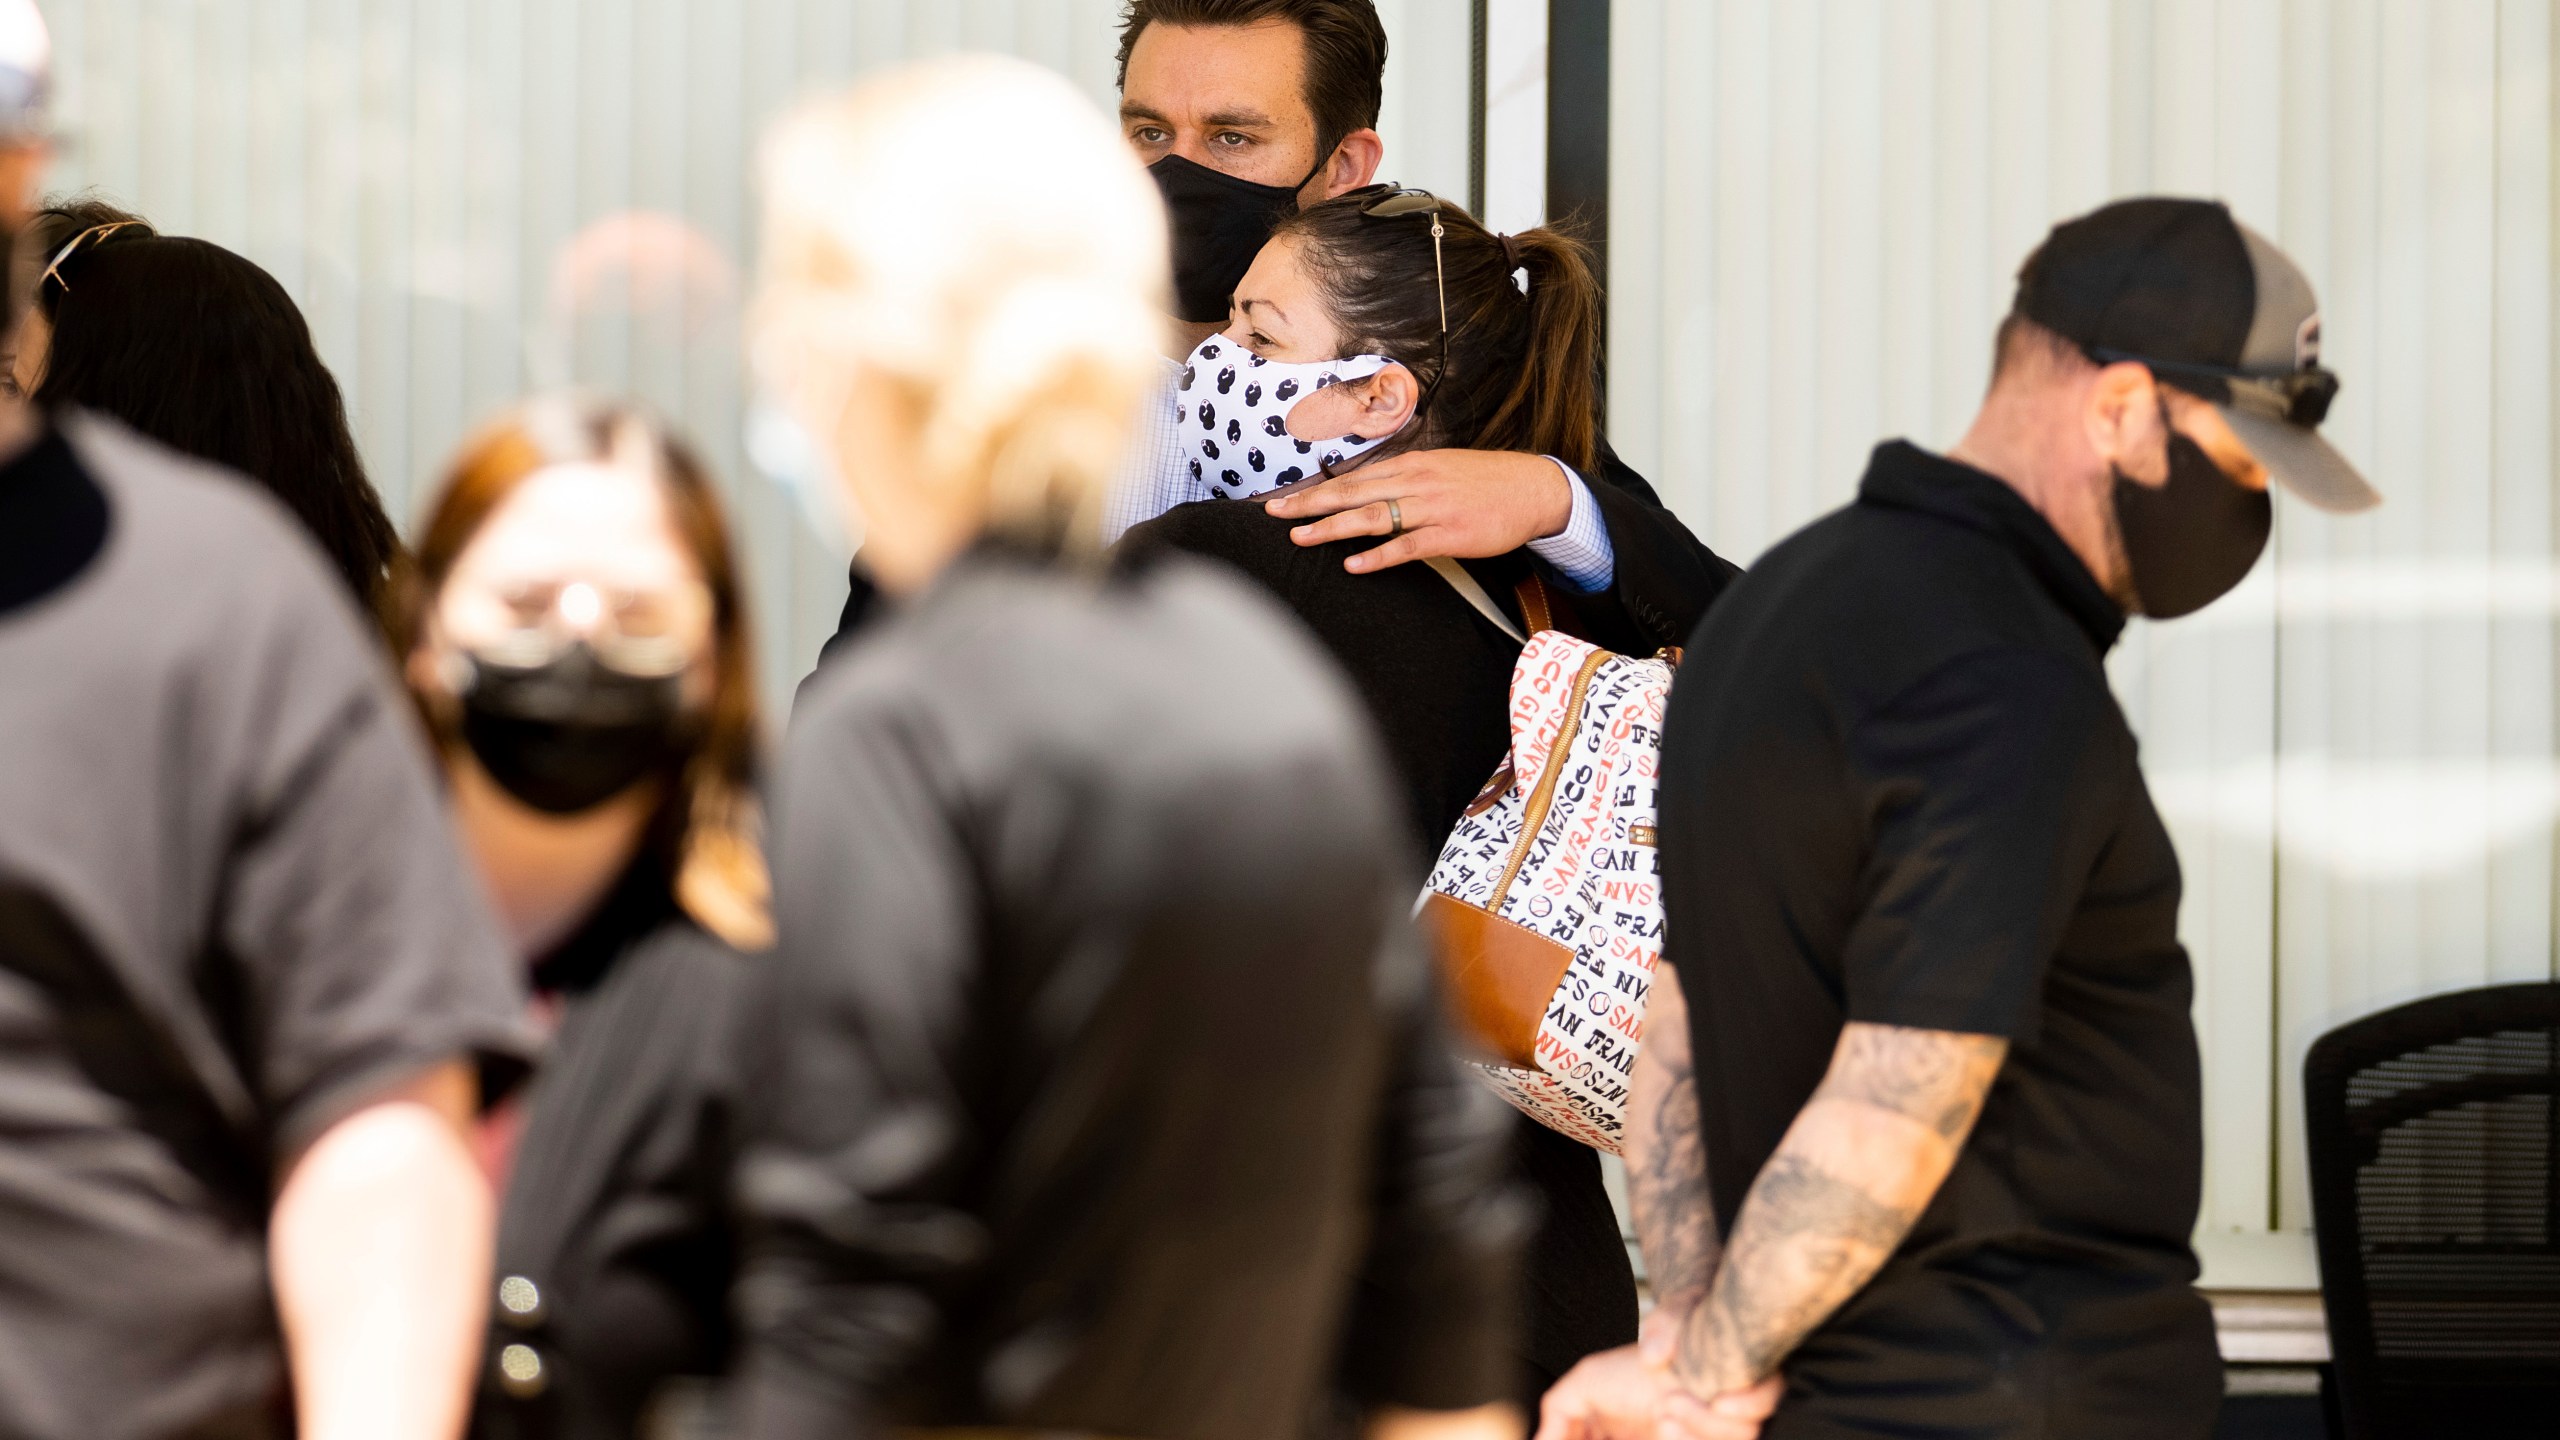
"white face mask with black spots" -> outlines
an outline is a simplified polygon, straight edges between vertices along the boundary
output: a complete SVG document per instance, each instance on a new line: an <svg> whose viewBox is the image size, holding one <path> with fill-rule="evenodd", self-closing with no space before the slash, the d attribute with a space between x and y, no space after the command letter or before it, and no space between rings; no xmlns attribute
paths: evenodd
<svg viewBox="0 0 2560 1440"><path fill-rule="evenodd" d="M1181 373L1176 397L1189 473L1218 498L1248 498L1313 476L1327 463L1338 465L1381 445L1388 437L1368 438L1352 435L1306 440L1290 433L1287 414L1318 389L1375 375L1394 361L1378 354L1315 362L1267 361L1223 334L1209 336L1193 351Z"/></svg>

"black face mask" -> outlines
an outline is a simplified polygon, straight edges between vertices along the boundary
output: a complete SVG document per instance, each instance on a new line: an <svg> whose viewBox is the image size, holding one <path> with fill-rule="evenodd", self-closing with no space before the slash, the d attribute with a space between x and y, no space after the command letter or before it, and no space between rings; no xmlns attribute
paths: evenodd
<svg viewBox="0 0 2560 1440"><path fill-rule="evenodd" d="M642 677L616 671L581 640L554 659L539 666L509 666L470 656L472 677L461 696L463 740L496 782L528 806L553 814L573 814L597 806L668 764L680 753L681 675Z"/></svg>
<svg viewBox="0 0 2560 1440"><path fill-rule="evenodd" d="M1191 322L1216 322L1228 319L1232 294L1279 221L1297 209L1299 191L1323 169L1323 159L1295 186L1258 185L1169 154L1149 167L1168 210L1176 307L1180 319Z"/></svg>
<svg viewBox="0 0 2560 1440"><path fill-rule="evenodd" d="M2122 547L2142 614L2157 619L2177 618L2199 610L2241 583L2263 551L2271 531L2272 515L2269 493L2234 482L2193 440L2171 428L2167 444L2168 478L2160 488L2142 485L2115 469L2113 503Z"/></svg>

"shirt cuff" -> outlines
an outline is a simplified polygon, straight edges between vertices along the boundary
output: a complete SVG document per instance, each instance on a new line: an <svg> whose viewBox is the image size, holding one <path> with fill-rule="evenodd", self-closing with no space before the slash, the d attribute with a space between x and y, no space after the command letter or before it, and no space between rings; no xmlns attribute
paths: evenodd
<svg viewBox="0 0 2560 1440"><path fill-rule="evenodd" d="M1578 592L1588 594L1605 591L1614 585L1614 550L1597 502L1583 479L1568 464L1549 456L1566 477L1571 494L1571 508L1566 527L1556 535L1530 541L1526 547Z"/></svg>
<svg viewBox="0 0 2560 1440"><path fill-rule="evenodd" d="M1169 363L1162 391L1148 398L1122 470L1105 497L1100 538L1105 547L1116 543L1127 530L1154 519L1180 504L1210 498L1205 485L1191 477L1183 449L1180 405L1173 388L1180 366Z"/></svg>

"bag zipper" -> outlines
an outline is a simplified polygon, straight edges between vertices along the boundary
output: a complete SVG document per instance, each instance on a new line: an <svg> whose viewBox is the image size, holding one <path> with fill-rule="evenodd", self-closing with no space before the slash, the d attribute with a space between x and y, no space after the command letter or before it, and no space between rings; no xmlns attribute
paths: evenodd
<svg viewBox="0 0 2560 1440"><path fill-rule="evenodd" d="M1562 767L1562 751L1578 731L1576 723L1586 701L1588 688L1598 668L1613 656L1610 651L1595 649L1579 668L1570 688L1562 721L1548 759L1547 767L1524 812L1523 831L1491 896L1488 912L1498 914L1501 901L1519 872L1551 806Z"/></svg>

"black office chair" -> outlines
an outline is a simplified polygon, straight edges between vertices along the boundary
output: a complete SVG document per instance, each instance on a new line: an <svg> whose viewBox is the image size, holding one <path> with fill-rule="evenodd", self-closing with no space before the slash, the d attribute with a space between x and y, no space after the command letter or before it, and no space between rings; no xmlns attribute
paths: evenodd
<svg viewBox="0 0 2560 1440"><path fill-rule="evenodd" d="M2305 1101L2314 1217L2340 1416L2348 1440L2401 1436L2560 1437L2560 983L2492 987L2425 999L2352 1022L2320 1038L2305 1059Z"/></svg>

